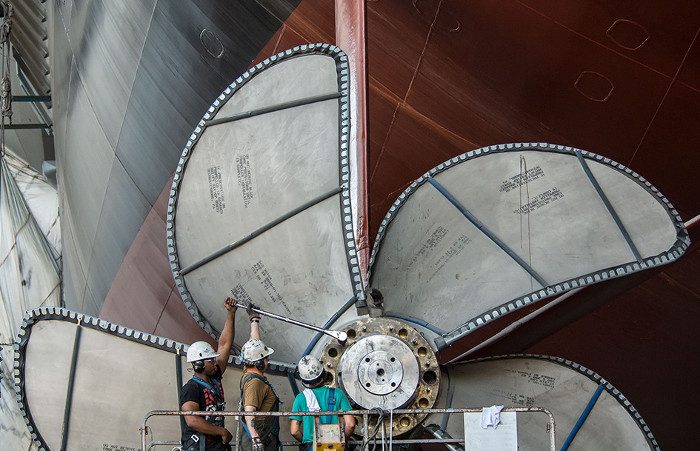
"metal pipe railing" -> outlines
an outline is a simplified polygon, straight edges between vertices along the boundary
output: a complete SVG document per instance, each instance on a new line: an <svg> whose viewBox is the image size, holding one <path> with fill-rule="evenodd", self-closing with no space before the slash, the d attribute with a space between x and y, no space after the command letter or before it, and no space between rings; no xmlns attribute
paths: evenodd
<svg viewBox="0 0 700 451"><path fill-rule="evenodd" d="M317 412L257 412L235 411L199 411L185 412L174 410L153 410L147 413L143 419L140 430L141 436L141 451L147 451L158 445L176 445L180 442L166 441L154 441L147 443L148 430L147 421L154 416L210 416L214 414L218 416L253 416L257 417L274 416L279 417L302 416L347 415L352 415L362 417L363 429L363 441L350 441L349 444L364 444L370 440L368 428L370 416L376 416L383 415L376 410L325 411ZM551 451L556 449L555 438L555 420L553 414L548 409L540 407L506 407L500 412L533 413L545 413L548 417L548 431ZM482 412L482 408L474 408L421 409L393 409L393 415L412 414L424 415L433 414L451 414L478 413ZM424 443L447 444L457 444L465 442L463 438L444 438L424 439L392 439L392 444L417 444ZM283 442L282 446L295 446L299 444L295 442Z"/></svg>

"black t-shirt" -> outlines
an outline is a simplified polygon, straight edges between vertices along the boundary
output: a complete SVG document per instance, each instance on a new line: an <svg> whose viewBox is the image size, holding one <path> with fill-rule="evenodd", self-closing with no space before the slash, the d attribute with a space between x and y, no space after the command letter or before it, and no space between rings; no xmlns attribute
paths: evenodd
<svg viewBox="0 0 700 451"><path fill-rule="evenodd" d="M181 407L185 402L191 401L196 402L199 406L199 410L206 411L222 411L226 409L226 404L224 398L223 387L221 383L221 373L218 369L216 374L210 378L210 384L194 375L182 388L180 398L180 403ZM220 436L216 436L206 435L206 439L207 449L229 449L222 444ZM193 435L198 435L196 431L185 424L182 437L182 444L187 443ZM217 426L224 427L224 416L219 416L209 415L204 417L205 420Z"/></svg>

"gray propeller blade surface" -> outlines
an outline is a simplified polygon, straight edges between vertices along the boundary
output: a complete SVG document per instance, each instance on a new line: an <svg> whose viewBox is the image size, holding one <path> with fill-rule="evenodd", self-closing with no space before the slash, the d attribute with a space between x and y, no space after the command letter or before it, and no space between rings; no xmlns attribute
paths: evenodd
<svg viewBox="0 0 700 451"><path fill-rule="evenodd" d="M444 367L449 383L443 386L436 408L475 408L502 405L506 407L542 407L552 412L555 420L556 449L561 449L577 422L580 427L570 443L570 449L585 450L624 449L658 449L658 445L652 433L639 413L625 396L611 384L593 371L574 362L554 357L538 355L509 355L471 361ZM549 449L549 438L547 430L547 416L542 413L516 413L519 450L538 450ZM459 414L444 415L434 414L425 419L424 425L436 425L454 438L464 438L463 416ZM582 414L592 405L587 417L582 418Z"/></svg>
<svg viewBox="0 0 700 451"><path fill-rule="evenodd" d="M383 293L385 310L399 312L446 331L437 343L442 346L494 319L540 299L578 287L664 264L677 259L687 248L690 241L680 217L665 197L642 177L627 168L599 155L564 146L516 143L482 148L454 158L436 167L410 185L393 205L381 225L372 254L370 285Z"/></svg>
<svg viewBox="0 0 700 451"><path fill-rule="evenodd" d="M141 444L139 432L143 418L150 410L178 410L178 368L185 383L192 374L186 361L186 345L167 339L113 324L106 321L60 308L49 307L29 311L22 325L15 346L15 388L19 405L33 439L40 448L58 450L65 440L65 449L140 449ZM295 368L271 361L269 378L285 405L283 410L290 410L293 396L288 376ZM153 429L147 440L180 441L180 422L179 417L151 417L147 424ZM239 396L239 382L243 373L242 365L230 357L229 366L222 380L229 410L236 410ZM235 436L236 426L234 417L226 417L226 426ZM282 431L288 439L288 425L283 424Z"/></svg>
<svg viewBox="0 0 700 451"><path fill-rule="evenodd" d="M168 241L171 265L180 293L194 318L214 337L225 319L220 306L223 299L232 294L240 301L250 300L267 311L321 326L352 299L364 297L355 247L350 200L351 177L347 144L349 126L347 57L337 48L326 43L296 47L269 58L247 71L219 96L195 130L182 155L173 183L168 213ZM261 325L264 340L276 350L276 359L295 363L316 333L311 331L287 326L284 334L273 333L280 325L265 320ZM237 330L248 331L247 319L239 315Z"/></svg>

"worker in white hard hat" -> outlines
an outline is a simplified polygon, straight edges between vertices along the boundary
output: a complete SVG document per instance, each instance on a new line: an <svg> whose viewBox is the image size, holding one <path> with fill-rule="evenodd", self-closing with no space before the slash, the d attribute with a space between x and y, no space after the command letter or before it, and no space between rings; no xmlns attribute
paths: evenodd
<svg viewBox="0 0 700 451"><path fill-rule="evenodd" d="M223 411L226 407L221 380L227 367L227 363L234 337L234 323L236 310L234 298L227 298L224 303L227 314L224 327L219 338L216 352L210 344L204 341L198 341L190 345L187 352L187 362L191 363L194 375L182 388L180 396L181 411ZM224 427L224 416L184 416L185 424L182 433L182 451L199 451L203 449L210 451L217 451L230 450L229 442L233 439L231 432ZM204 448L200 442L204 440Z"/></svg>
<svg viewBox="0 0 700 451"><path fill-rule="evenodd" d="M244 372L240 382L242 408L247 412L268 412L279 411L280 400L271 384L264 374L268 366L269 356L275 351L271 348L266 346L260 338L260 332L259 328L260 316L250 309L255 307L251 305L249 309L251 335L249 341L244 344L241 351L244 367ZM240 449L248 451L277 451L279 446L279 417L265 416L245 416L242 424L244 432L241 436Z"/></svg>
<svg viewBox="0 0 700 451"><path fill-rule="evenodd" d="M298 363L297 370L303 384L306 388L296 396L291 412L336 411L347 411L352 409L346 394L340 388L331 388L326 385L329 380L321 362L315 356L305 355ZM314 416L290 416L290 434L301 442L299 449L303 451L311 450L314 439L314 423L321 424L339 424L339 418L342 418L346 439L349 439L353 432L356 422L355 417L351 415L334 416L320 416L317 421Z"/></svg>

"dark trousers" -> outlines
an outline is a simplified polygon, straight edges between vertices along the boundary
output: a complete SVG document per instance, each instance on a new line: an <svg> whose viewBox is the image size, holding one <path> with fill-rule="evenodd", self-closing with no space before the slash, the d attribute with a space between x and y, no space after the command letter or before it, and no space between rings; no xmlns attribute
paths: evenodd
<svg viewBox="0 0 700 451"><path fill-rule="evenodd" d="M249 435L242 430L241 439L241 444L240 449L244 451L252 451L252 441ZM265 445L265 451L279 451L279 438L276 436L272 436L270 442Z"/></svg>

